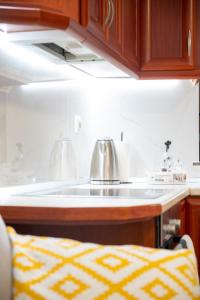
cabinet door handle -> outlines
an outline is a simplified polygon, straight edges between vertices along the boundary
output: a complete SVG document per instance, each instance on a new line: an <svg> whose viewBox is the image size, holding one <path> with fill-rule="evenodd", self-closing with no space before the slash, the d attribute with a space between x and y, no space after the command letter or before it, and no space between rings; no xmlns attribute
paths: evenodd
<svg viewBox="0 0 200 300"><path fill-rule="evenodd" d="M109 26L107 25L110 24L109 22L111 18L111 12L112 8L111 5L112 7L111 0L107 0L108 9L107 10L107 15L105 21L105 26Z"/></svg>
<svg viewBox="0 0 200 300"><path fill-rule="evenodd" d="M111 1L111 17L110 21L108 25L109 29L111 27L115 16L115 6L113 0L109 0Z"/></svg>
<svg viewBox="0 0 200 300"><path fill-rule="evenodd" d="M188 35L188 55L190 58L191 54L192 40L191 34L191 30L189 30Z"/></svg>

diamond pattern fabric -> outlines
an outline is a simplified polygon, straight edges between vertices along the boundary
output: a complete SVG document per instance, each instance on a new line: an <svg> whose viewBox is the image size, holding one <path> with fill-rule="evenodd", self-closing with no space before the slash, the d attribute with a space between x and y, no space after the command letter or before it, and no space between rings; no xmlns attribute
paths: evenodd
<svg viewBox="0 0 200 300"><path fill-rule="evenodd" d="M200 299L200 293L195 254L190 250L181 250L177 251L163 250L128 245L120 246L106 246L89 243L83 243L72 240L55 238L28 236L19 235L12 228L8 228L9 235L13 246L13 300L114 300L179 300Z"/></svg>

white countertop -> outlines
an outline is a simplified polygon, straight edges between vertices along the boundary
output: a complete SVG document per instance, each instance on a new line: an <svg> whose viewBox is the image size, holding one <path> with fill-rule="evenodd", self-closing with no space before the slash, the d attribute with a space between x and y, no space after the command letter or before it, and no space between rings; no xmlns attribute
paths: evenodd
<svg viewBox="0 0 200 300"><path fill-rule="evenodd" d="M82 188L116 188L116 189L120 188L163 189L169 189L169 193L165 194L165 195L155 199L137 199L117 197L118 198L104 196L100 197L86 196L78 196L74 197L70 196L37 196L39 195L31 196L21 196L21 194L26 193L57 188L66 185L62 182L51 182L22 186L0 188L0 206L47 207L63 208L98 207L129 207L149 205L161 205L163 212L177 203L181 200L190 195L193 196L200 196L200 179L189 179L185 185L162 185L154 184L156 185L149 184L143 180L135 179L133 183L129 184L99 186L80 183L77 185L73 182L67 184L66 186Z"/></svg>

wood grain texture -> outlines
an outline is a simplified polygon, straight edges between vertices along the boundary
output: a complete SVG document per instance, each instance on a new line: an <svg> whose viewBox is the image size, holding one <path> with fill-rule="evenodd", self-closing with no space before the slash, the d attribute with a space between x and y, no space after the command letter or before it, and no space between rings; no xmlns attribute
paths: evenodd
<svg viewBox="0 0 200 300"><path fill-rule="evenodd" d="M186 199L185 199L181 201L180 200L179 209L179 213L181 222L180 235L184 235L186 232Z"/></svg>
<svg viewBox="0 0 200 300"><path fill-rule="evenodd" d="M143 0L142 3L141 15L142 29L142 59L141 70L185 70L194 68L195 42L195 27L196 17L195 12L196 6L196 0ZM188 53L188 38L189 30L191 33L191 54Z"/></svg>
<svg viewBox="0 0 200 300"><path fill-rule="evenodd" d="M79 0L79 20L78 24L79 24L84 27L86 27L88 25L89 17L89 0Z"/></svg>
<svg viewBox="0 0 200 300"><path fill-rule="evenodd" d="M114 6L113 19L112 23L110 27L106 27L106 39L107 43L112 50L120 55L122 54L122 0L113 0Z"/></svg>
<svg viewBox="0 0 200 300"><path fill-rule="evenodd" d="M200 0L194 0L113 0L115 8L114 22L110 29L105 27L105 20L107 13L107 0L43 0L0 0L0 23L7 24L8 32L26 30L38 30L54 28L66 29L87 46L91 47L98 54L109 61L117 67L132 76L138 76L142 79L168 79L172 78L177 79L200 78ZM192 35L192 42L191 55L188 57L187 36L190 28Z"/></svg>
<svg viewBox="0 0 200 300"><path fill-rule="evenodd" d="M12 1L8 0L0 0L0 6L5 6L12 7L13 9L17 8L17 7L22 9L22 10L26 8L32 8L45 11L49 11L55 14L59 14L70 17L77 19L76 18L78 14L79 6L79 1L77 0L66 0L68 1L62 0L16 0Z"/></svg>
<svg viewBox="0 0 200 300"><path fill-rule="evenodd" d="M186 213L186 199L184 199L179 202L179 203L175 205L163 214L163 223L165 224L169 224L169 220L174 219L178 219L181 221L181 225L178 233L176 234L180 235L184 235L186 232L186 223L185 219Z"/></svg>
<svg viewBox="0 0 200 300"><path fill-rule="evenodd" d="M157 80L168 79L199 79L200 77L200 67L198 66L196 67L198 68L190 71L186 70L182 70L176 71L177 70L169 71L162 70L154 71L140 71L138 75L140 79L148 80L152 80L159 79Z"/></svg>
<svg viewBox="0 0 200 300"><path fill-rule="evenodd" d="M196 2L196 29L195 27L196 35L196 44L195 42L196 50L196 67L199 71L200 74L200 1L198 0ZM199 77L200 79L200 76Z"/></svg>
<svg viewBox="0 0 200 300"><path fill-rule="evenodd" d="M107 10L106 3L104 0L100 0L92 1L94 0L89 0L88 5L89 3L89 19L87 28L87 32L91 35L98 40L102 42L105 42L106 36L105 38L105 33L106 29L105 26L105 22L107 14Z"/></svg>
<svg viewBox="0 0 200 300"><path fill-rule="evenodd" d="M190 197L187 199L186 208L186 233L189 234L192 239L194 246L198 262L199 275L200 273L200 198L198 197Z"/></svg>
<svg viewBox="0 0 200 300"><path fill-rule="evenodd" d="M134 222L122 224L97 224L89 225L85 224L73 226L68 224L64 225L59 225L51 224L47 225L41 224L29 224L27 223L23 225L11 223L7 222L7 225L11 225L15 228L18 233L24 234L28 234L45 236L62 237L69 238L85 242L91 242L109 245L131 244L142 245L150 247L155 247L156 243L156 232L155 221L153 218L144 221Z"/></svg>
<svg viewBox="0 0 200 300"><path fill-rule="evenodd" d="M42 25L45 30L45 27L50 27L63 29L67 28L69 24L69 20L67 17L61 16L40 10L36 8L27 8L22 10L22 9L18 7L13 9L13 7L0 7L0 22L2 23L9 24L32 25L32 30L34 30L34 25L39 26L37 25ZM9 19L8 21L8 17L9 15Z"/></svg>
<svg viewBox="0 0 200 300"><path fill-rule="evenodd" d="M85 30L75 22L70 21L70 32L84 42L84 44L94 50L98 54L131 76L137 77L140 61L140 45L139 41L140 19L140 0L116 0L113 2L115 6L115 13L112 26L110 28L106 28L105 24L105 20L108 12L105 0L89 0L89 13L87 30Z"/></svg>
<svg viewBox="0 0 200 300"><path fill-rule="evenodd" d="M116 208L112 207L104 208L63 208L29 207L12 207L0 206L0 213L7 222L21 223L25 223L29 222L39 224L47 224L51 223L58 224L74 223L81 222L86 222L90 223L95 222L128 222L144 218L154 217L161 213L161 205L153 205L149 206L135 207L120 207Z"/></svg>
<svg viewBox="0 0 200 300"><path fill-rule="evenodd" d="M36 25L48 26L50 27L64 29L68 27L70 18L81 24L83 26L87 24L87 14L88 8L84 6L88 4L86 0L67 0L69 1L61 0L27 0L29 1L21 0L16 1L0 0L0 22L5 24Z"/></svg>
<svg viewBox="0 0 200 300"><path fill-rule="evenodd" d="M138 0L125 0L127 1L122 1L122 57L126 60L129 65L131 69L134 68L138 68L139 70L140 64L140 1Z"/></svg>
<svg viewBox="0 0 200 300"><path fill-rule="evenodd" d="M119 208L81 209L66 209L48 208L6 207L0 207L0 213L3 217L7 225L14 226L18 233L27 234L71 238L86 242L92 242L104 244L133 244L153 247L157 247L157 227L156 216L161 215L161 211L155 206L147 206L145 207ZM185 199L184 199L164 213L163 218L164 224L168 224L170 219L179 218L182 220L180 234L185 234Z"/></svg>

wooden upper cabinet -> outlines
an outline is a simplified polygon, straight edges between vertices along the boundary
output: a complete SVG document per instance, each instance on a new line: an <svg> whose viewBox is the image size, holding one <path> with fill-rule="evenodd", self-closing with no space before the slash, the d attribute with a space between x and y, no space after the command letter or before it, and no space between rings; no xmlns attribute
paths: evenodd
<svg viewBox="0 0 200 300"><path fill-rule="evenodd" d="M105 23L106 19L105 14L105 0L89 0L89 17L88 15L89 20L87 28L87 31L97 39L103 42L105 42L105 28L106 24Z"/></svg>
<svg viewBox="0 0 200 300"><path fill-rule="evenodd" d="M195 61L195 49L194 45L195 39L195 0L141 0L142 8L141 20L142 24L141 40L142 53L141 70L186 70L194 68Z"/></svg>
<svg viewBox="0 0 200 300"><path fill-rule="evenodd" d="M109 4L110 6L110 18L106 24L106 39L108 44L111 49L119 54L121 54L122 50L122 21L123 17L122 12L122 0L109 0L111 1L106 1L107 6L106 4L108 14L107 17L109 16Z"/></svg>
<svg viewBox="0 0 200 300"><path fill-rule="evenodd" d="M93 35L96 39L100 41L105 45L110 48L115 52L121 53L122 44L121 33L121 25L122 15L121 6L122 0L89 0L89 15L88 32Z"/></svg>
<svg viewBox="0 0 200 300"><path fill-rule="evenodd" d="M0 0L0 23L13 24L28 24L26 25L34 24L38 25L51 26L55 28L66 28L69 24L69 20L72 19L84 26L87 22L87 11L88 9L87 4L87 0L23 0L19 0L15 1L7 0Z"/></svg>
<svg viewBox="0 0 200 300"><path fill-rule="evenodd" d="M124 1L122 0L122 23L121 21L122 30L121 28L122 34L122 55L127 61L131 68L134 70L134 68L138 68L140 64L140 0L126 0Z"/></svg>
<svg viewBox="0 0 200 300"><path fill-rule="evenodd" d="M199 56L200 52L200 1L198 0L196 2L196 66L199 71L200 71L200 54ZM200 76L199 77L200 79Z"/></svg>
<svg viewBox="0 0 200 300"><path fill-rule="evenodd" d="M77 1L73 1L55 0L22 0L12 1L6 0L2 0L0 1L1 5L7 5L17 8L17 7L41 8L47 10L55 12L53 13L64 14L68 15L68 11L66 10L70 9L71 11L75 8L72 8L72 3L74 2L73 6L74 4L76 7L78 3Z"/></svg>
<svg viewBox="0 0 200 300"><path fill-rule="evenodd" d="M125 66L134 71L139 67L140 52L139 54L139 33L140 21L139 0L89 0L89 21L87 29L89 34L102 43L97 46L106 52L109 48L110 53L108 54L115 56L113 57L118 58L119 62L124 61Z"/></svg>

